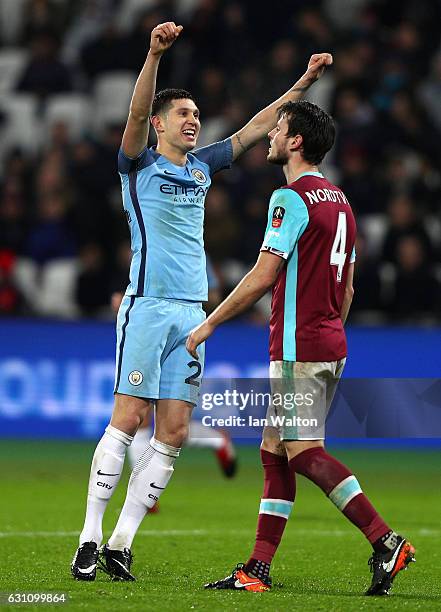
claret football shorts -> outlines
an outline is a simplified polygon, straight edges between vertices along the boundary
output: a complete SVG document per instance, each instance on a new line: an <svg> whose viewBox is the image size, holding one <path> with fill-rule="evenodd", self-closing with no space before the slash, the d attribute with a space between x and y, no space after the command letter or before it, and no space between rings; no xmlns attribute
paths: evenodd
<svg viewBox="0 0 441 612"><path fill-rule="evenodd" d="M270 361L271 402L268 409L266 422L273 431L266 429L266 435L277 434L281 440L317 440L325 438L325 423L337 386L345 365L345 358L338 361L328 362L314 362Z"/></svg>
<svg viewBox="0 0 441 612"><path fill-rule="evenodd" d="M117 316L117 340L115 386L114 392L149 399L179 399L196 405L198 400L204 364L205 344L198 346L199 359L195 360L188 352L185 345L189 332L206 318L201 303L146 297L124 296Z"/></svg>

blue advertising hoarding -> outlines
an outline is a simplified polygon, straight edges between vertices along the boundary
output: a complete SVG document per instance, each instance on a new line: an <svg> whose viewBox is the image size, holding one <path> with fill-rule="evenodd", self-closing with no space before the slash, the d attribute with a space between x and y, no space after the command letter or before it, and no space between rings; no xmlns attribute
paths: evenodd
<svg viewBox="0 0 441 612"><path fill-rule="evenodd" d="M0 436L5 437L52 438L96 438L109 418L113 403L115 336L114 325L110 322L69 322L3 319L0 324ZM348 333L349 356L344 377L361 379L380 378L441 379L441 329L371 328L349 328ZM211 379L266 378L268 369L268 333L266 328L240 323L233 323L219 328L209 342L207 348L206 377ZM406 399L411 411L414 402L405 385L400 390L400 400L405 411ZM437 393L436 380L425 385L432 395ZM340 410L335 410L331 418L336 419ZM332 429L340 427L337 419Z"/></svg>

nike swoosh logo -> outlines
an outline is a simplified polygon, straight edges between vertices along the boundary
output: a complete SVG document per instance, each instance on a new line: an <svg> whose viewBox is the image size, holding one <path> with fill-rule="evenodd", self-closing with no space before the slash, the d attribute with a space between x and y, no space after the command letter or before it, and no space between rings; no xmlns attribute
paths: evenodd
<svg viewBox="0 0 441 612"><path fill-rule="evenodd" d="M130 575L130 573L124 565L124 564L116 559L112 559L112 561L119 564L123 569L126 573L126 574Z"/></svg>
<svg viewBox="0 0 441 612"><path fill-rule="evenodd" d="M98 470L97 473L98 475L111 476L119 476L119 473L115 474L104 473L100 470Z"/></svg>
<svg viewBox="0 0 441 612"><path fill-rule="evenodd" d="M161 489L161 490L165 489L165 487L161 487L157 486L152 482L151 484L150 482L150 486L155 489Z"/></svg>
<svg viewBox="0 0 441 612"><path fill-rule="evenodd" d="M96 568L96 564L94 564L87 568L81 569L82 568L77 568L75 569L81 573L89 573L94 569Z"/></svg>
<svg viewBox="0 0 441 612"><path fill-rule="evenodd" d="M164 170L165 175L166 174L175 176L177 174L167 171L168 170Z"/></svg>
<svg viewBox="0 0 441 612"><path fill-rule="evenodd" d="M388 572L392 571L395 564L396 559L401 549L405 542L404 539L397 548L393 556L390 561L386 563L382 561L382 566L384 571Z"/></svg>
<svg viewBox="0 0 441 612"><path fill-rule="evenodd" d="M238 588L245 588L246 586L259 585L260 583L259 581L253 582L249 582L244 584L242 583L238 580L236 580L234 584L235 587Z"/></svg>

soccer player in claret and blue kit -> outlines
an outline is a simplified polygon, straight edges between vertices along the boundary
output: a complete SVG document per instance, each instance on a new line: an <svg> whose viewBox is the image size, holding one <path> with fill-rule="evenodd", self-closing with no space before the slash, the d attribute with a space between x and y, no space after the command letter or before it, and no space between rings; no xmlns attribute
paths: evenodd
<svg viewBox="0 0 441 612"><path fill-rule="evenodd" d="M270 327L270 375L273 401L269 409L261 447L261 456L264 472L264 490L260 505L255 546L247 562L236 566L230 576L207 584L206 588L243 590L261 592L271 589L270 567L294 503L296 491L296 474L301 474L317 485L343 514L360 530L372 545L373 552L369 562L373 575L367 595L387 595L397 573L413 561L415 551L412 544L388 526L369 501L352 472L324 449L324 426L337 383L345 365L347 350L344 326L352 300L355 253L356 223L349 203L343 192L320 173L318 166L334 142L335 130L332 118L316 105L302 101L281 105L277 126L269 133L270 145L268 161L282 166L288 184L275 191L270 199L267 230L257 263L222 304L190 334L186 347L195 359L198 345L208 338L219 324L242 312L256 301L271 287L273 291ZM275 391L280 394L294 391L300 399L310 393L311 401L298 403L294 420L284 401L274 404Z"/></svg>
<svg viewBox="0 0 441 612"><path fill-rule="evenodd" d="M118 160L125 212L130 226L132 249L130 282L120 307L117 320L117 344L114 410L109 424L95 451L90 472L85 522L71 567L73 578L88 581L95 580L97 564L115 580L135 580L132 571L132 541L142 521L167 486L187 433L192 410L197 401L204 363L203 347L197 358L190 359L185 346L188 333L206 318L201 303L207 300L207 280L203 236L204 202L214 173L230 166L233 161L263 138L277 124L277 108L283 103L299 99L307 88L318 79L332 59L328 53L312 55L306 71L290 90L256 115L240 130L231 137L195 151L200 128L199 110L191 94L185 90L168 89L155 93L158 65L163 54L181 34L183 27L167 21L153 29L146 61L136 83ZM102 520L107 505L120 479L126 451L152 403L155 407L155 428L153 436L132 471L125 501L115 528L109 540L102 548ZM150 123L156 131L157 147L147 148Z"/></svg>

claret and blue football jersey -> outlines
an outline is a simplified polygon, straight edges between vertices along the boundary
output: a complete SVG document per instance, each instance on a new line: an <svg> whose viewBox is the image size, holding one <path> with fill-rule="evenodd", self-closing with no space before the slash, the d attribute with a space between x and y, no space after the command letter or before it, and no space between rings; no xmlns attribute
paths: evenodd
<svg viewBox="0 0 441 612"><path fill-rule="evenodd" d="M227 139L187 154L186 166L177 166L151 148L147 148L135 159L128 158L121 149L117 161L122 184L123 205L129 222L133 255L130 272L130 283L125 295L186 300L199 302L207 300L207 279L203 235L204 210L205 198L211 183L211 178L214 173L231 165L233 156L231 139Z"/></svg>
<svg viewBox="0 0 441 612"><path fill-rule="evenodd" d="M270 361L332 362L344 358L347 352L346 339L340 315L345 292L349 264L355 260L356 223L349 203L343 192L324 178L322 174L315 172L303 173L292 183L274 192L270 201L267 226L262 250L272 252L285 259L286 263L280 272L273 288L270 328Z"/></svg>

